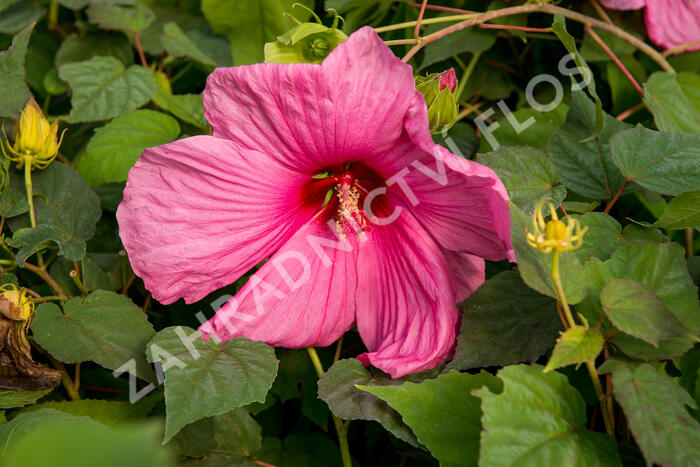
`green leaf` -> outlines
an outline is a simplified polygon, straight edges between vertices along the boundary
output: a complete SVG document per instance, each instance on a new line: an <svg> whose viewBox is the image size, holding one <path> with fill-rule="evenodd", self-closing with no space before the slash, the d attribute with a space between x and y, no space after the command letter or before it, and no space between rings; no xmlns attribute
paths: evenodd
<svg viewBox="0 0 700 467"><path fill-rule="evenodd" d="M34 404L37 400L51 392L53 388L43 390L31 391L24 391L4 389L0 388L0 408L4 409L9 408L20 407L31 404Z"/></svg>
<svg viewBox="0 0 700 467"><path fill-rule="evenodd" d="M167 115L150 110L134 110L118 117L97 130L87 146L87 150L81 157L77 166L78 170L88 183L93 186L105 183L125 181L129 171L145 149L171 142L179 135L180 127L175 119Z"/></svg>
<svg viewBox="0 0 700 467"><path fill-rule="evenodd" d="M15 35L24 28L28 28L43 17L46 12L45 8L41 7L39 3L27 1L20 1L8 7L0 13L0 34Z"/></svg>
<svg viewBox="0 0 700 467"><path fill-rule="evenodd" d="M532 231L532 220L511 203L510 207L511 217L511 235L513 247L518 261L518 269L522 278L527 285L538 292L553 298L557 298L556 288L552 279L552 253L545 254L530 246L526 240L526 231ZM560 278L569 304L577 304L585 298L587 293L587 288L584 278L584 269L576 255L572 252L560 253Z"/></svg>
<svg viewBox="0 0 700 467"><path fill-rule="evenodd" d="M696 404L687 392L672 378L648 364L635 364L611 360L608 366L612 373L613 391L627 418L630 429L648 464L655 464L673 467L696 465L700 456L700 424L688 412L686 406L696 409Z"/></svg>
<svg viewBox="0 0 700 467"><path fill-rule="evenodd" d="M143 421L153 408L155 404L162 400L162 392L160 394L146 397L133 404L127 401L112 401L93 399L87 399L71 401L50 401L28 407L23 410L23 413L38 410L51 409L76 416L85 416L106 426L110 426L124 422L139 421Z"/></svg>
<svg viewBox="0 0 700 467"><path fill-rule="evenodd" d="M603 41L615 54L618 58L633 55L636 50L634 46L628 42L606 31L601 30L596 32ZM581 53L587 60L592 62L599 61L611 61L612 59L589 34L584 34L583 43L581 47Z"/></svg>
<svg viewBox="0 0 700 467"><path fill-rule="evenodd" d="M653 225L660 228L674 230L679 230L689 228L694 228L700 226L700 190L683 193L675 198L668 204L664 213Z"/></svg>
<svg viewBox="0 0 700 467"><path fill-rule="evenodd" d="M583 262L592 257L596 257L602 260L608 259L621 243L622 235L622 227L613 217L603 213L597 212L590 212L580 216L574 216L580 223L582 227L588 226L588 230L584 236L582 245L578 249L574 250L574 254Z"/></svg>
<svg viewBox="0 0 700 467"><path fill-rule="evenodd" d="M684 192L695 190L700 186L700 135L688 134L662 133L639 126L618 134L612 139L610 148L612 152L613 161L628 181L633 181L644 187L662 194L678 195Z"/></svg>
<svg viewBox="0 0 700 467"><path fill-rule="evenodd" d="M603 336L598 329L593 328L587 329L582 326L576 326L568 329L558 338L550 358L543 371L547 372L570 365L584 363L590 361L594 361L601 351L603 347L604 340Z"/></svg>
<svg viewBox="0 0 700 467"><path fill-rule="evenodd" d="M585 197L593 199L605 199L612 198L624 184L625 179L613 162L610 145L611 138L618 133L629 128L628 124L621 122L606 113L603 117L603 127L594 140L582 141L595 130L595 106L582 91L572 92L571 106L564 125L552 135L547 144L547 152L560 173L562 182L568 189Z"/></svg>
<svg viewBox="0 0 700 467"><path fill-rule="evenodd" d="M72 103L72 110L66 121L70 123L104 120L115 117L141 106L148 102L156 91L157 87L155 79L149 70L141 66L133 65L126 69L120 61L113 57L95 57L88 61L64 64L59 69L59 77L68 83L73 91Z"/></svg>
<svg viewBox="0 0 700 467"><path fill-rule="evenodd" d="M388 431L398 438L414 446L419 446L413 433L403 422L400 415L385 402L374 395L358 389L356 385L370 386L398 384L387 377L374 377L358 359L344 359L333 364L318 382L318 397L327 403L334 415L345 420L373 420L378 422Z"/></svg>
<svg viewBox="0 0 700 467"><path fill-rule="evenodd" d="M6 50L0 53L0 88L2 92L0 96L0 117L18 117L21 111L32 96L30 91L25 81L25 58L30 37L33 28L33 24L28 26L14 37L11 46Z"/></svg>
<svg viewBox="0 0 700 467"><path fill-rule="evenodd" d="M7 244L20 250L16 252L16 258L18 266L23 267L27 258L34 254L48 248L53 244L59 245L59 254L72 261L78 261L85 255L86 249L85 243L82 239L68 238L64 237L64 233L59 226L43 224L29 229L21 229L16 231L11 239L7 239Z"/></svg>
<svg viewBox="0 0 700 467"><path fill-rule="evenodd" d="M643 340L655 346L661 341L676 337L681 337L688 334L688 330L655 294L651 288L632 279L611 279L601 291L600 300L606 315L615 326L624 332Z"/></svg>
<svg viewBox="0 0 700 467"><path fill-rule="evenodd" d="M34 337L38 344L59 360L68 363L93 361L111 370L119 368L132 359L136 362L136 376L150 381L154 380L153 373L144 360L143 355L148 341L155 335L155 331L140 308L127 297L113 292L98 290L85 297L75 297L66 302L63 309L53 303L45 303L38 306L36 319L32 325Z"/></svg>
<svg viewBox="0 0 700 467"><path fill-rule="evenodd" d="M235 408L253 402L263 402L277 374L278 363L272 348L261 342L255 342L245 338L234 338L223 344L202 340L196 330L182 327L169 327L159 332L149 344L147 354L151 362L162 362L165 374L166 426L164 441L168 441L185 425L205 417L226 413Z"/></svg>
<svg viewBox="0 0 700 467"><path fill-rule="evenodd" d="M184 121L205 130L209 125L204 116L203 98L201 94L193 94L175 95L169 94L159 91L153 97L153 102L162 109L167 111Z"/></svg>
<svg viewBox="0 0 700 467"><path fill-rule="evenodd" d="M693 133L700 134L700 76L694 73L686 72L675 74L660 72L655 72L644 85L645 95L645 101L653 113L656 125L661 131L676 133Z"/></svg>
<svg viewBox="0 0 700 467"><path fill-rule="evenodd" d="M497 378L484 371L479 374L468 374L452 371L432 380L426 380L420 383L407 382L396 386L362 386L358 388L378 396L399 412L406 423L412 428L420 442L428 447L432 455L439 460L441 466L476 466L479 458L479 443L482 427L480 421L480 402L477 397L470 395L473 390L484 386L493 391L500 391L502 386Z"/></svg>
<svg viewBox="0 0 700 467"><path fill-rule="evenodd" d="M67 63L87 61L96 56L110 56L118 59L126 66L133 64L133 52L130 44L127 38L121 33L109 33L101 31L97 31L81 36L73 33L67 37L61 44L55 56L55 66L59 67Z"/></svg>
<svg viewBox="0 0 700 467"><path fill-rule="evenodd" d="M213 67L217 66L216 62L202 51L198 47L180 28L176 23L171 22L163 25L163 33L161 36L161 42L168 54L174 57L189 57L205 65Z"/></svg>
<svg viewBox="0 0 700 467"><path fill-rule="evenodd" d="M29 226L29 216L25 215L11 219L8 223L16 233L12 241L13 246L24 246L18 258L22 264L28 255L44 246L50 241L59 244L61 253L68 259L77 261L83 257L86 249L85 242L95 234L95 226L101 214L98 197L75 170L62 163L54 162L47 169L33 173L33 192L37 227L20 233L19 229Z"/></svg>
<svg viewBox="0 0 700 467"><path fill-rule="evenodd" d="M86 417L79 417L49 409L21 413L8 422L0 426L0 463L20 467L42 465L64 466L71 465L111 465L115 462L121 465L163 467L172 465L168 452L158 444L159 427L158 423L145 423L112 429Z"/></svg>
<svg viewBox="0 0 700 467"><path fill-rule="evenodd" d="M477 161L493 169L504 184L513 203L527 211L532 212L537 201L544 198L551 198L557 206L566 196L566 189L559 184L559 173L552 163L542 151L528 147L502 147L493 152L479 155Z"/></svg>
<svg viewBox="0 0 700 467"><path fill-rule="evenodd" d="M310 434L293 434L288 436L282 441L277 438L269 437L264 437L262 449L256 454L255 458L278 467L339 467L343 465L337 445L326 436L318 433Z"/></svg>
<svg viewBox="0 0 700 467"><path fill-rule="evenodd" d="M485 388L473 392L482 399L483 425L480 466L514 466L571 465L582 466L621 465L615 441L606 434L589 431L586 427L586 406L579 392L569 384L565 375L555 372L543 373L540 365L519 365L502 368L497 374L505 386L502 394L495 394Z"/></svg>
<svg viewBox="0 0 700 467"><path fill-rule="evenodd" d="M696 335L700 330L700 307L697 300L697 288L690 277L685 264L685 252L681 246L673 243L635 242L623 242L608 261L602 262L594 257L586 263L586 274L590 291L589 296L576 308L591 322L595 322L599 319L602 308L599 297L606 284L615 278L624 279L632 279L650 288L653 292L687 329ZM657 347L622 332L617 332L612 340L620 350L631 357L658 360L672 358L682 355L693 345L693 339L689 337L673 338L659 342Z"/></svg>
<svg viewBox="0 0 700 467"><path fill-rule="evenodd" d="M197 465L225 466L236 465L254 466L250 461L252 455L258 452L262 446L261 428L253 418L243 409L237 408L227 413L203 419L184 427L168 445L176 447L178 451L191 457L201 458Z"/></svg>
<svg viewBox="0 0 700 467"><path fill-rule="evenodd" d="M473 54L483 52L491 48L494 44L497 37L492 31L476 28L466 28L446 36L444 40L426 45L424 52L424 57L420 65L421 69L450 58L455 55L459 55L468 52ZM445 26L442 24L427 25L423 34L428 35L438 31ZM449 16L451 13L437 15L437 17L444 16Z"/></svg>
<svg viewBox="0 0 700 467"><path fill-rule="evenodd" d="M545 150L549 139L556 130L565 122L569 107L563 103L551 111L544 113L531 108L522 108L514 111L510 115L520 125L528 124L526 131L518 131L506 116L497 121L498 127L491 127L490 131L495 140L502 146L530 146L538 149ZM488 138L482 138L478 152L486 152L494 150Z"/></svg>
<svg viewBox="0 0 700 467"><path fill-rule="evenodd" d="M282 34L296 24L282 13L293 13L295 17L301 21L305 21L310 16L303 9L292 9L295 0L250 0L246 1L232 0L202 0L201 5L202 12L214 31L227 36L231 43L232 54L235 65L246 65L263 61L263 47L266 42L274 41L278 35ZM313 1L303 0L302 4L313 7Z"/></svg>
<svg viewBox="0 0 700 467"><path fill-rule="evenodd" d="M119 5L107 3L91 3L86 12L89 21L103 29L112 30L119 30L134 33L142 30L148 27L156 18L154 13L146 6L140 3L136 3L132 5Z"/></svg>
<svg viewBox="0 0 700 467"><path fill-rule="evenodd" d="M570 35L566 29L566 21L563 15L557 13L554 17L554 21L552 25L552 30L557 36L569 53L573 56L575 63L579 69L587 69L591 75L586 86L591 96L595 102L595 123L590 126L592 132L581 142L586 142L598 138L604 127L604 113L602 109L602 104L597 94L595 85L590 68L582 55L578 52L574 38Z"/></svg>
<svg viewBox="0 0 700 467"><path fill-rule="evenodd" d="M7 219L13 217L26 213L29 209L29 205L27 200L26 193L19 190L11 186L10 185L0 196L0 215L4 215Z"/></svg>
<svg viewBox="0 0 700 467"><path fill-rule="evenodd" d="M488 280L461 305L463 311L461 327L453 360L447 365L447 369L465 370L478 367L499 366L526 361L533 362L553 346L561 324L553 300L535 292L524 284L516 271L504 271Z"/></svg>

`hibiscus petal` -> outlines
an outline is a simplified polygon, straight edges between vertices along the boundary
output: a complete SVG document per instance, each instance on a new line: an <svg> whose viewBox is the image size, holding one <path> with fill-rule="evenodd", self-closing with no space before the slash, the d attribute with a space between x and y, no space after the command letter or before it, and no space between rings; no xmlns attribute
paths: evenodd
<svg viewBox="0 0 700 467"><path fill-rule="evenodd" d="M612 9L621 10L634 10L643 8L645 6L646 0L599 0L605 7Z"/></svg>
<svg viewBox="0 0 700 467"><path fill-rule="evenodd" d="M446 262L447 269L455 299L455 303L459 303L465 300L485 282L485 263L483 259L477 256L442 249Z"/></svg>
<svg viewBox="0 0 700 467"><path fill-rule="evenodd" d="M415 120L422 120L422 114L418 112L407 121L409 128L413 126L416 131L411 139L406 134L380 162L387 171L390 166L394 173L387 182L394 192L401 195L423 227L446 249L474 255L493 261L499 261L504 259L515 260L510 237L510 215L507 202L509 198L501 181L490 168L451 153L444 148L433 143L429 135L421 135ZM413 142L418 140L422 145L422 149Z"/></svg>
<svg viewBox="0 0 700 467"><path fill-rule="evenodd" d="M207 323L200 327L200 333L212 335L222 341L241 336L266 342L271 345L293 348L330 345L352 326L355 316L355 294L357 279L356 265L357 247L350 238L342 241L337 238L326 224L313 219L302 228L256 272L241 290Z"/></svg>
<svg viewBox="0 0 700 467"><path fill-rule="evenodd" d="M358 277L356 322L362 339L369 351L359 357L365 364L370 363L395 378L410 373L431 368L446 360L454 344L458 313L455 303L445 260L439 247L408 210L404 209L395 221L388 225L375 227L367 236L367 240L360 243L360 251L358 259Z"/></svg>
<svg viewBox="0 0 700 467"><path fill-rule="evenodd" d="M670 49L691 43L700 41L700 1L676 0L654 0L647 2L645 14L647 31L649 36L654 43L665 48ZM683 51L700 50L700 45L694 46Z"/></svg>
<svg viewBox="0 0 700 467"><path fill-rule="evenodd" d="M209 76L204 94L205 115L214 128L214 135L227 138L243 146L266 153L288 167L308 172L359 158L366 158L387 151L401 135L404 114L416 99L423 99L415 88L411 67L398 59L370 27L365 27L354 33L325 59L322 66L310 64L262 64L217 69Z"/></svg>
<svg viewBox="0 0 700 467"><path fill-rule="evenodd" d="M135 273L142 278L155 299L167 304L183 296L188 303L199 300L212 291L231 283L283 244L313 213L300 207L298 195L302 177L280 166L264 155L243 149L228 141L209 136L196 136L146 150L130 171L124 197L117 212L121 237Z"/></svg>

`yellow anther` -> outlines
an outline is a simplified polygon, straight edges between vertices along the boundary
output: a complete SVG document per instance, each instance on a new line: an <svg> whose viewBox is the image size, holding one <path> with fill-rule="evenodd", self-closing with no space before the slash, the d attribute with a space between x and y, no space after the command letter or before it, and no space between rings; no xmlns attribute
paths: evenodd
<svg viewBox="0 0 700 467"><path fill-rule="evenodd" d="M577 220L570 217L566 218L567 223L565 223L558 218L555 208L552 203L548 203L551 216L550 220L545 222L542 210L545 201L543 200L538 203L532 218L532 233L526 229L526 238L529 245L544 253L548 253L554 250L561 252L570 251L576 249L581 246L585 232L587 231L588 227L581 228L580 224Z"/></svg>

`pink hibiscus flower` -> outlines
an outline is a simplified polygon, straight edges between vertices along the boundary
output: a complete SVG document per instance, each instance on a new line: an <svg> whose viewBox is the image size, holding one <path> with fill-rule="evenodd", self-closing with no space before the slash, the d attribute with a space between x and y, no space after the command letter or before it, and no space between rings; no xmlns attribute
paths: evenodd
<svg viewBox="0 0 700 467"><path fill-rule="evenodd" d="M321 64L263 64L217 69L209 76L204 96L206 116L213 128L213 136L196 136L146 150L131 171L117 216L121 235L133 267L157 300L168 304L183 296L189 304L232 282L269 257L241 289L200 331L224 340L241 336L288 348L329 345L355 324L369 352L359 358L397 377L432 367L446 359L453 347L459 314L455 304L469 296L484 280L484 258L491 260L514 259L510 244L508 198L502 183L489 168L452 154L431 141L424 98L415 88L411 67L397 59L371 28L362 28L334 50Z"/></svg>
<svg viewBox="0 0 700 467"><path fill-rule="evenodd" d="M611 9L626 10L633 10L646 7L645 17L647 32L652 41L658 45L667 49L671 49L700 41L700 0L601 0L602 4ZM700 50L699 44L680 52Z"/></svg>

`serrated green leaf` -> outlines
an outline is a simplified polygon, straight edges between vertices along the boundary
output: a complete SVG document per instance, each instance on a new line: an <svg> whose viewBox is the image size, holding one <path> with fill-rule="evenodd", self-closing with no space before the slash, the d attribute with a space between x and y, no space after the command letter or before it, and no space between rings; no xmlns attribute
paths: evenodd
<svg viewBox="0 0 700 467"><path fill-rule="evenodd" d="M140 31L148 27L156 18L154 13L146 6L140 3L136 3L132 5L121 5L106 3L91 3L86 12L89 21L103 29L112 30L119 30L132 33Z"/></svg>
<svg viewBox="0 0 700 467"><path fill-rule="evenodd" d="M582 55L578 52L574 38L568 32L566 28L566 19L562 14L558 13L554 17L554 21L552 25L552 30L557 36L567 50L573 57L576 64L579 69L587 69L591 75L586 86L589 93L595 102L595 122L592 126L592 132L583 138L583 141L589 141L598 138L604 127L604 113L602 109L602 104L597 94L595 82L589 67Z"/></svg>
<svg viewBox="0 0 700 467"><path fill-rule="evenodd" d="M522 278L527 285L538 292L553 298L557 298L556 288L552 279L552 253L545 254L530 246L526 240L526 230L532 230L532 224L530 218L517 208L514 204L510 203L511 221L511 237L513 246L518 262L518 269ZM560 278L569 304L577 304L586 297L587 287L584 279L584 269L576 255L572 252L560 253Z"/></svg>
<svg viewBox="0 0 700 467"><path fill-rule="evenodd" d="M602 290L600 296L601 303L607 316L615 326L624 332L647 342L655 346L661 341L676 337L681 337L688 334L688 330L654 293L650 287L631 279L611 279Z"/></svg>
<svg viewBox="0 0 700 467"><path fill-rule="evenodd" d="M15 217L29 211L29 205L27 199L26 192L23 192L11 186L10 185L0 196L0 215L3 215L7 218Z"/></svg>
<svg viewBox="0 0 700 467"><path fill-rule="evenodd" d="M95 226L101 214L99 200L94 192L77 172L65 164L54 162L47 169L34 172L33 179L33 191L37 228L18 233L21 228L29 228L29 218L26 214L9 220L9 224L16 234L12 241L15 246L24 246L19 259L25 260L31 252L47 246L45 242L51 241L59 244L61 252L66 258L77 261L83 257L86 249L85 242L95 234Z"/></svg>
<svg viewBox="0 0 700 467"><path fill-rule="evenodd" d="M463 311L461 327L457 340L455 354L447 369L465 370L478 367L499 366L526 361L533 362L553 346L558 332L561 328L561 323L553 300L537 293L525 285L516 271L504 271L488 280L461 305Z"/></svg>
<svg viewBox="0 0 700 467"><path fill-rule="evenodd" d="M603 126L595 140L583 142L583 140L595 130L595 106L582 91L572 92L570 109L565 122L551 137L547 144L547 153L559 171L562 183L570 190L591 199L605 199L612 198L624 184L625 179L613 162L610 145L612 137L631 126L607 114L603 115Z"/></svg>
<svg viewBox="0 0 700 467"><path fill-rule="evenodd" d="M497 374L504 384L503 393L495 394L486 388L479 389L473 393L482 399L483 423L484 429L481 439L480 466L538 466L548 465L605 466L621 465L615 441L606 434L589 431L586 427L586 406L579 392L569 384L565 375L555 372L543 373L540 365L519 365L503 368Z"/></svg>
<svg viewBox="0 0 700 467"><path fill-rule="evenodd" d="M132 359L136 362L136 376L149 381L155 380L153 372L143 357L146 345L155 334L154 330L142 310L127 297L113 292L98 290L85 297L75 297L66 302L63 309L53 303L43 303L37 309L37 316L32 325L34 337L38 344L56 358L67 363L93 361L111 370L119 368Z"/></svg>
<svg viewBox="0 0 700 467"><path fill-rule="evenodd" d="M639 126L617 134L611 141L610 147L613 161L628 181L632 181L644 187L662 194L673 195L678 195L684 192L695 190L700 186L700 134L690 134L662 133Z"/></svg>
<svg viewBox="0 0 700 467"><path fill-rule="evenodd" d="M149 101L158 88L154 77L149 70L141 66L133 65L126 69L120 61L113 57L94 57L90 60L81 62L64 64L59 69L59 77L68 83L73 91L71 112L65 120L70 123L104 120L115 117L141 106Z"/></svg>
<svg viewBox="0 0 700 467"><path fill-rule="evenodd" d="M180 28L176 23L170 22L163 25L163 32L161 36L161 43L168 54L174 57L188 57L208 66L214 67L218 64L198 47Z"/></svg>
<svg viewBox="0 0 700 467"><path fill-rule="evenodd" d="M283 441L273 437L264 437L262 449L254 457L277 467L339 467L343 465L337 445L326 436L318 433L310 434L293 434L286 437Z"/></svg>
<svg viewBox="0 0 700 467"><path fill-rule="evenodd" d="M568 329L560 335L555 345L550 358L543 371L548 372L565 366L583 363L594 360L601 352L603 347L604 339L600 331L594 328L587 329L582 326L576 326Z"/></svg>
<svg viewBox="0 0 700 467"><path fill-rule="evenodd" d="M700 331L700 307L697 300L697 288L692 281L685 265L685 251L680 245L672 243L638 242L624 242L608 260L603 262L594 257L586 263L586 275L590 292L588 297L576 308L591 322L597 322L601 312L600 294L607 283L614 279L632 279L649 287L670 311L695 335ZM613 338L615 345L624 353L634 358L657 360L673 358L681 355L693 346L692 337L679 337L661 341L657 347L624 333L618 331Z"/></svg>
<svg viewBox="0 0 700 467"><path fill-rule="evenodd" d="M480 421L481 412L479 399L471 395L471 391L484 386L495 392L501 390L502 384L497 378L484 371L473 375L452 371L432 380L426 380L420 383L407 382L396 386L360 386L359 388L380 397L401 414L403 419L414 431L419 441L429 449L432 455L439 460L441 466L476 466L479 458L479 440L482 427Z"/></svg>
<svg viewBox="0 0 700 467"><path fill-rule="evenodd" d="M622 237L622 228L619 222L612 217L606 214L598 212L592 212L579 216L574 216L580 223L582 227L589 227L584 236L582 245L574 251L577 257L583 262L592 257L596 257L602 260L608 259L621 243Z"/></svg>
<svg viewBox="0 0 700 467"><path fill-rule="evenodd" d="M681 133L700 133L700 76L691 72L684 72L676 75L664 72L655 72L644 85L645 95L645 101L653 113L655 122L659 129L666 132Z"/></svg>
<svg viewBox="0 0 700 467"><path fill-rule="evenodd" d="M358 359L344 359L333 364L318 382L318 397L327 403L334 415L345 420L373 420L378 422L388 431L398 438L414 446L419 445L413 433L403 422L400 415L385 402L376 396L357 389L356 385L379 385L398 384L387 377L374 377Z"/></svg>
<svg viewBox="0 0 700 467"><path fill-rule="evenodd" d="M175 119L167 115L150 110L135 110L120 116L97 130L87 146L86 152L82 155L77 166L78 170L88 183L93 186L99 185L104 183L125 181L129 171L145 149L171 142L179 135L180 127Z"/></svg>
<svg viewBox="0 0 700 467"><path fill-rule="evenodd" d="M170 440L182 427L199 419L228 412L235 408L253 402L263 402L277 374L278 363L272 348L261 342L255 342L245 338L234 338L223 344L202 340L196 330L182 327L169 327L159 332L148 345L147 356L151 362L162 362L165 375L166 425L164 442ZM191 337L183 342L182 336Z"/></svg>
<svg viewBox="0 0 700 467"><path fill-rule="evenodd" d="M559 184L559 174L556 168L549 159L544 152L531 147L502 147L493 152L479 155L477 161L493 169L504 184L513 203L528 212L532 212L537 201L546 198L551 198L557 206L566 196L566 189Z"/></svg>
<svg viewBox="0 0 700 467"><path fill-rule="evenodd" d="M231 43L231 49L235 65L246 65L263 61L263 47L266 42L274 41L278 37L296 24L282 13L293 13L296 18L302 22L309 18L309 14L301 8L291 9L295 0L252 0L243 2L236 0L202 0L201 5L202 13L215 32L227 36ZM303 0L302 4L313 9L313 1Z"/></svg>
<svg viewBox="0 0 700 467"><path fill-rule="evenodd" d="M111 33L100 31L96 31L82 36L73 33L67 37L61 44L55 56L55 66L59 67L67 63L87 61L96 56L110 56L118 59L126 66L133 64L133 53L131 45L126 37L120 33Z"/></svg>
<svg viewBox="0 0 700 467"><path fill-rule="evenodd" d="M687 392L672 378L648 364L635 364L611 360L608 366L612 373L613 391L627 418L630 429L648 464L656 464L671 467L683 467L697 464L700 457L700 424L688 412L686 406L696 408L696 404Z"/></svg>
<svg viewBox="0 0 700 467"><path fill-rule="evenodd" d="M676 197L668 204L664 213L653 225L659 228L674 230L679 230L689 228L694 228L700 226L700 190L683 193Z"/></svg>
<svg viewBox="0 0 700 467"><path fill-rule="evenodd" d="M43 390L31 391L12 390L0 388L0 408L2 409L20 407L35 403L37 400L51 392L53 388Z"/></svg>
<svg viewBox="0 0 700 467"><path fill-rule="evenodd" d="M167 111L184 121L205 130L209 125L204 116L203 98L201 94L191 94L175 95L169 94L159 91L153 97L153 102L162 109Z"/></svg>
<svg viewBox="0 0 700 467"><path fill-rule="evenodd" d="M6 50L0 53L0 89L3 90L0 96L0 117L18 117L21 111L32 96L30 91L25 81L25 58L30 36L34 25L30 25L23 30L14 37L11 46Z"/></svg>

